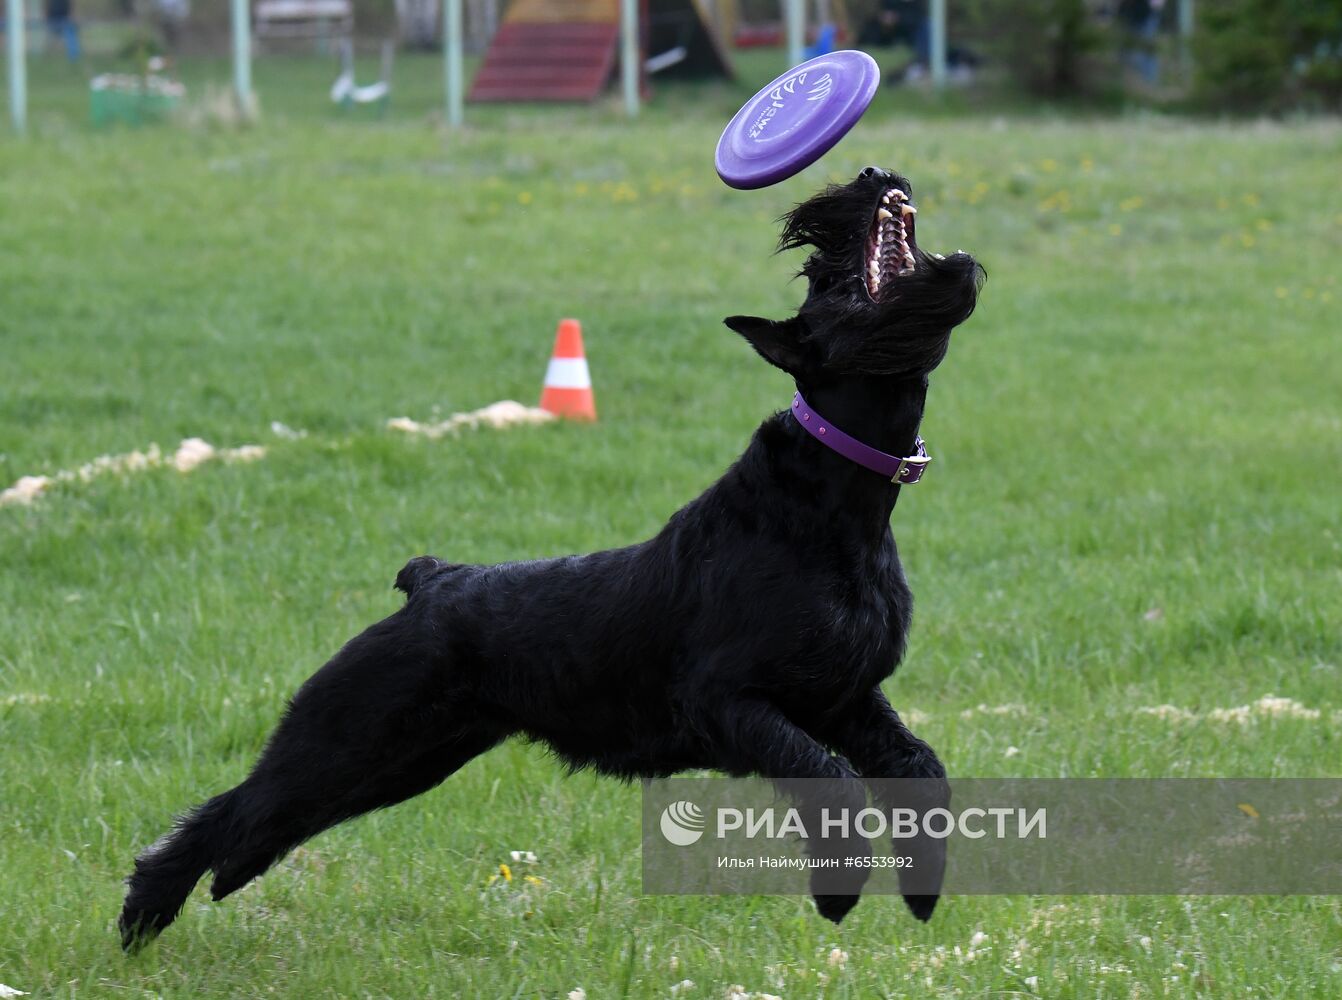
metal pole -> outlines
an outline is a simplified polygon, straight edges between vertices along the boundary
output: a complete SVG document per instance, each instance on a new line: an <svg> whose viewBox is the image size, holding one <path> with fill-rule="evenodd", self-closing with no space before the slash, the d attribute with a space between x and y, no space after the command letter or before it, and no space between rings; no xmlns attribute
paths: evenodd
<svg viewBox="0 0 1342 1000"><path fill-rule="evenodd" d="M251 73L251 25L249 0L231 0L231 24L233 48L234 94L241 115L245 118L250 117L253 109L253 103Z"/></svg>
<svg viewBox="0 0 1342 1000"><path fill-rule="evenodd" d="M463 98L463 65L462 50L463 20L461 0L446 0L443 41L445 59L447 118L450 128L460 128L464 121Z"/></svg>
<svg viewBox="0 0 1342 1000"><path fill-rule="evenodd" d="M1181 70L1186 80L1192 77L1192 40L1194 29L1194 0L1179 0L1178 13L1179 51Z"/></svg>
<svg viewBox="0 0 1342 1000"><path fill-rule="evenodd" d="M804 57L805 13L805 0L785 0L785 11L787 50L789 66L795 66L803 61Z"/></svg>
<svg viewBox="0 0 1342 1000"><path fill-rule="evenodd" d="M27 104L26 81L26 15L24 0L6 0L6 24L8 53L10 112L14 130L21 135L26 131Z"/></svg>
<svg viewBox="0 0 1342 1000"><path fill-rule="evenodd" d="M930 0L929 9L929 48L930 70L933 86L939 90L945 87L947 78L946 0Z"/></svg>
<svg viewBox="0 0 1342 1000"><path fill-rule="evenodd" d="M640 103L639 85L640 69L638 8L639 0L621 0L621 68L622 86L625 109L628 116L634 117L638 116Z"/></svg>

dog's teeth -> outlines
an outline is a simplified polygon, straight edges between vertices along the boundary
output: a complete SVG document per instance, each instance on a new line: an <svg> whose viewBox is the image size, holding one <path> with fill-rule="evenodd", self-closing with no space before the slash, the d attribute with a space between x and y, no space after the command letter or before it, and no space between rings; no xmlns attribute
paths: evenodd
<svg viewBox="0 0 1342 1000"><path fill-rule="evenodd" d="M880 208L878 211L878 218L882 220L893 219L893 214L885 208Z"/></svg>
<svg viewBox="0 0 1342 1000"><path fill-rule="evenodd" d="M876 260L872 260L869 264L868 271L875 279L879 274L879 265Z"/></svg>
<svg viewBox="0 0 1342 1000"><path fill-rule="evenodd" d="M911 268L916 266L916 261L910 252L906 252L904 256L904 262Z"/></svg>
<svg viewBox="0 0 1342 1000"><path fill-rule="evenodd" d="M934 252L932 255L935 259L940 260L945 260L944 255Z"/></svg>
<svg viewBox="0 0 1342 1000"><path fill-rule="evenodd" d="M917 210L911 205L906 203L901 205L901 215L906 217L909 216L914 216L917 214Z"/></svg>
<svg viewBox="0 0 1342 1000"><path fill-rule="evenodd" d="M889 204L891 197L891 193L888 192L881 198L882 204Z"/></svg>

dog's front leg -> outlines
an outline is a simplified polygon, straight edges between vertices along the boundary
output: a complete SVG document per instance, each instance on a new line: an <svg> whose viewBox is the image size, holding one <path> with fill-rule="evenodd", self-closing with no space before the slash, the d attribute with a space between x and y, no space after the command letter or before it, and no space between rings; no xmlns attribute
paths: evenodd
<svg viewBox="0 0 1342 1000"><path fill-rule="evenodd" d="M873 689L855 710L845 715L827 741L846 755L865 778L874 780L875 798L885 810L914 808L921 817L928 809L949 806L950 792L943 765L929 745L917 737L906 727L879 687ZM922 835L896 841L896 854L911 858L913 867L898 869L906 903L917 918L927 922L935 908L946 865L946 841ZM879 779L917 779L910 781L883 781Z"/></svg>
<svg viewBox="0 0 1342 1000"><path fill-rule="evenodd" d="M845 808L853 816L866 805L866 789L861 779L842 758L835 757L772 704L764 700L709 701L716 706L710 718L703 720L720 768L733 774L752 773L770 780L781 793L796 801L806 831L824 830L821 817L825 809L832 815ZM811 891L819 913L838 924L857 903L870 871L864 865L872 854L868 840L855 834L848 838L808 836L807 850L812 859L823 858L833 867L812 867ZM859 858L857 864L844 864L845 858Z"/></svg>

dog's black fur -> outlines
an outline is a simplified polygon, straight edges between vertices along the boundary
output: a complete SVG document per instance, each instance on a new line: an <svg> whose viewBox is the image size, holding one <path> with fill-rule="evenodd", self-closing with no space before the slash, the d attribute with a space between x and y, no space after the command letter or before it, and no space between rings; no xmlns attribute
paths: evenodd
<svg viewBox="0 0 1342 1000"><path fill-rule="evenodd" d="M900 487L822 447L784 411L765 420L741 458L706 492L675 514L656 538L625 548L580 556L489 566L454 564L425 556L410 561L396 577L407 604L351 641L300 688L247 780L194 809L137 860L119 923L126 948L150 938L174 920L200 876L211 869L215 901L239 889L295 846L336 823L422 793L513 733L544 742L568 765L626 778L662 776L697 767L764 776L787 789L789 778L829 778L843 804L861 807L866 795L859 776L945 779L933 749L909 732L878 687L902 657L912 606L889 523ZM968 254L927 255L909 241L917 266L871 293L862 276L879 200L892 187L911 193L905 178L869 167L853 182L824 191L786 216L779 248L810 246L807 298L796 316L781 323L737 315L725 321L768 361L789 373L815 409L862 442L898 455L910 455L923 413L929 373L945 355L951 330L972 313L983 272ZM819 912L837 922L855 905L867 872L858 869L838 894L816 895ZM928 920L937 896L907 895L913 914Z"/></svg>

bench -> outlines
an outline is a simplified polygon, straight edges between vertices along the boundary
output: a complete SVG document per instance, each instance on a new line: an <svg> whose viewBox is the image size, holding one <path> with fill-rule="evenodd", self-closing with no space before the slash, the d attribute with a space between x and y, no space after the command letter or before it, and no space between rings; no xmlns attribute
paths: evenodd
<svg viewBox="0 0 1342 1000"><path fill-rule="evenodd" d="M254 31L257 39L314 39L347 38L352 36L354 14L352 0L257 0L254 11Z"/></svg>

